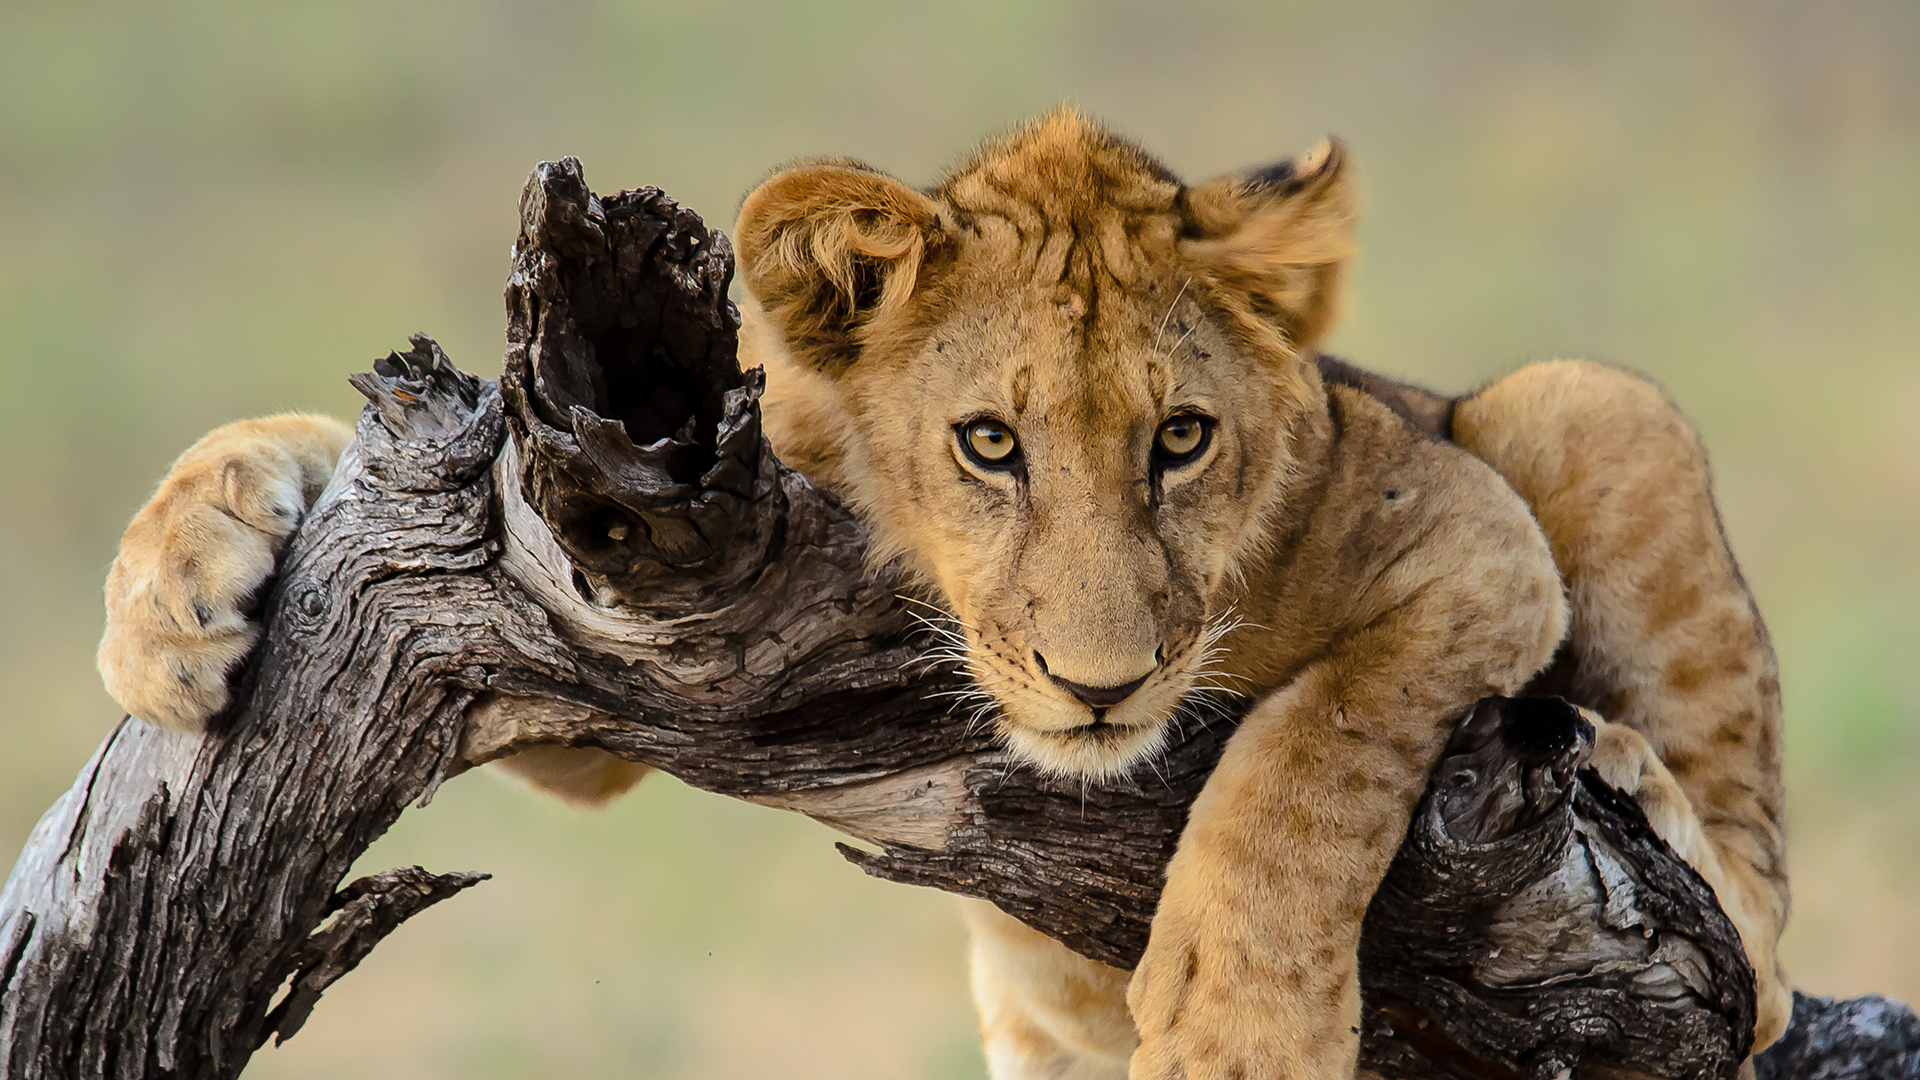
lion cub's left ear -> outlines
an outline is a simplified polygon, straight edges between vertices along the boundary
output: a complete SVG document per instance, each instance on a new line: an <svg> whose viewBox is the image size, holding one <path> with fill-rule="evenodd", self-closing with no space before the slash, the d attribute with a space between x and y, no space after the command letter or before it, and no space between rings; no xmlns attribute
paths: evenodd
<svg viewBox="0 0 1920 1080"><path fill-rule="evenodd" d="M784 337L794 358L815 369L835 374L858 355L871 327L887 313L901 309L920 280L929 258L943 245L944 232L937 207L929 198L887 175L854 162L830 161L795 166L770 178L745 199L734 236L744 281Z"/></svg>
<svg viewBox="0 0 1920 1080"><path fill-rule="evenodd" d="M1213 272L1219 284L1249 296L1257 313L1278 325L1296 349L1310 348L1331 326L1337 312L1341 271L1353 252L1357 200L1346 150L1338 140L1329 140L1304 155L1245 173L1220 178L1185 191L1186 235L1182 250Z"/></svg>

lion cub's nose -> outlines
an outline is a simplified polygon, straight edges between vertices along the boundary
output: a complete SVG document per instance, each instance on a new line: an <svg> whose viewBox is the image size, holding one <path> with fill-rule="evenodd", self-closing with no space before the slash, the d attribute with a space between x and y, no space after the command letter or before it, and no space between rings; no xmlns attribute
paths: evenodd
<svg viewBox="0 0 1920 1080"><path fill-rule="evenodd" d="M1122 685L1102 687L1090 686L1063 678L1049 670L1044 656L1035 651L1034 657L1039 669L1053 682L1064 689L1092 709L1101 710L1117 705L1142 686L1151 674L1151 670L1135 679Z"/></svg>

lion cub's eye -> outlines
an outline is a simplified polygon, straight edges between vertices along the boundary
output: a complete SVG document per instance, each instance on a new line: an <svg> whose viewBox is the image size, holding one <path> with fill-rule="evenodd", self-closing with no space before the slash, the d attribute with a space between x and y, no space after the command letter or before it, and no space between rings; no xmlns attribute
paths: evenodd
<svg viewBox="0 0 1920 1080"><path fill-rule="evenodd" d="M1005 468L1014 462L1018 444L1010 428L1000 422L991 420L977 420L962 425L958 432L962 447L976 463L989 468Z"/></svg>
<svg viewBox="0 0 1920 1080"><path fill-rule="evenodd" d="M1175 416L1161 425L1156 434L1154 447L1155 455L1162 465L1177 466L1196 458L1205 448L1209 440L1212 424L1208 419L1195 415Z"/></svg>

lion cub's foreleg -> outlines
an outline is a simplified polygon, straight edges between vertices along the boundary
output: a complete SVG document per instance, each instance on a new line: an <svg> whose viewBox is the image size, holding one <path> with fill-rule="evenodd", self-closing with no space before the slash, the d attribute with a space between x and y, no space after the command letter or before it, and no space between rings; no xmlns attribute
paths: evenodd
<svg viewBox="0 0 1920 1080"><path fill-rule="evenodd" d="M1538 536L1537 572L1515 593L1537 599L1500 610L1476 606L1470 594L1518 571L1470 564L1453 566L1445 578L1429 578L1420 596L1395 608L1258 703L1243 721L1194 805L1169 868L1145 954L1129 986L1128 1000L1142 1040L1131 1062L1131 1080L1346 1080L1355 1074L1359 1044L1360 996L1357 955L1361 921L1457 717L1479 697L1513 692L1550 654L1565 624L1551 567ZM1474 546L1501 553L1519 550L1519 538Z"/></svg>
<svg viewBox="0 0 1920 1080"><path fill-rule="evenodd" d="M100 675L113 699L136 718L192 733L227 706L227 677L259 639L259 626L248 607L277 566L283 547L335 471L334 465L353 438L353 429L331 417L286 413L214 428L175 461L152 498L132 517L107 577L108 625L100 641ZM603 805L644 777L648 768L595 749L540 746L501 760L502 768L552 796L583 805Z"/></svg>
<svg viewBox="0 0 1920 1080"><path fill-rule="evenodd" d="M353 437L351 429L330 417L284 414L220 426L193 445L175 461L151 500L135 515L124 534L105 586L106 626L96 660L109 694L131 715L176 730L195 731L228 703L227 673L248 654L260 632L246 608L275 568L281 549L333 472L338 456Z"/></svg>
<svg viewBox="0 0 1920 1080"><path fill-rule="evenodd" d="M1635 791L1657 829L1708 879L1738 930L1757 974L1756 1050L1779 1037L1790 1019L1791 991L1775 954L1788 906L1781 821L1779 682L1769 638L1720 528L1704 452L1690 426L1656 386L1629 374L1590 362L1559 361L1526 367L1457 406L1454 439L1498 470L1532 507L1567 584L1573 618L1567 647L1541 689L1563 693L1614 722L1596 753L1596 764L1616 783ZM1704 836L1706 848L1688 852L1694 836Z"/></svg>
<svg viewBox="0 0 1920 1080"><path fill-rule="evenodd" d="M174 462L153 496L130 521L105 585L106 626L96 660L108 693L131 715L178 731L197 731L228 703L228 675L250 652L261 632L249 605L276 569L281 551L334 471L339 455L353 437L352 428L326 416L285 414L223 425L196 442ZM501 761L502 768L546 792L579 805L600 806L629 788L647 773L647 768L592 749L542 745Z"/></svg>

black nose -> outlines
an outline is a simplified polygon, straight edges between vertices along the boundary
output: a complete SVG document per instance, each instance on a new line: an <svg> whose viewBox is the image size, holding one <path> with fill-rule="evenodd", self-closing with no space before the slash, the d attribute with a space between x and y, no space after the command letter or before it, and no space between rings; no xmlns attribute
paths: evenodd
<svg viewBox="0 0 1920 1080"><path fill-rule="evenodd" d="M1036 652L1034 656L1039 668L1053 682L1093 709L1102 710L1117 705L1142 686L1152 672L1147 673L1123 685L1104 687L1089 686L1062 678L1048 670L1044 657Z"/></svg>

